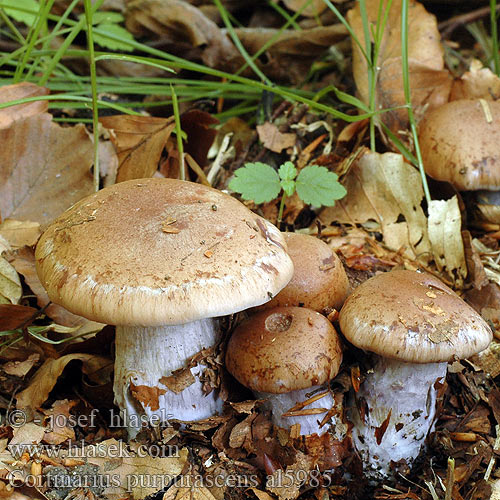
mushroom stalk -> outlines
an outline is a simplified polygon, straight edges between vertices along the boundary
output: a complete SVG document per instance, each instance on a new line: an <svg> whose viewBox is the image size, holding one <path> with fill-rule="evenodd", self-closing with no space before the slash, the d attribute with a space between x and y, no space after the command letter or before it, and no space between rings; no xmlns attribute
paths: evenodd
<svg viewBox="0 0 500 500"><path fill-rule="evenodd" d="M319 425L325 415L335 404L335 400L330 392L326 392L323 397L312 402L306 406L301 411L305 411L318 408L324 409L323 413L307 415L289 416L282 416L285 414L299 403L303 402L311 398L311 393L324 392L328 389L323 386L313 386L305 389L295 390L287 393L279 394L275 394L264 392L254 391L254 394L260 399L266 399L265 408L271 411L273 421L275 425L283 428L289 428L295 424L300 424L300 434L305 435L316 434L321 435L327 431L330 425L335 426L335 422L334 417L323 426Z"/></svg>
<svg viewBox="0 0 500 500"><path fill-rule="evenodd" d="M190 370L196 380L179 393L173 392L162 382L162 378L170 376L173 371L186 367L187 360L203 349L213 346L219 341L220 333L215 319L209 318L184 324L155 327L116 326L115 369L114 388L115 402L124 412L124 417L130 437L134 437L140 429L142 424L166 422L172 419L177 419L187 421L203 419L213 415L223 407L215 392L205 395L199 377L205 368L199 365Z"/></svg>
<svg viewBox="0 0 500 500"><path fill-rule="evenodd" d="M437 386L446 376L447 362L420 364L403 362L377 356L377 361L372 373L368 374L356 395L357 402L353 402L351 420L354 425L352 432L353 443L361 456L368 476L374 478L391 476L391 462L397 462L404 459L409 466L420 453L426 438L434 426L436 408ZM364 421L360 414L360 408L364 408Z"/></svg>

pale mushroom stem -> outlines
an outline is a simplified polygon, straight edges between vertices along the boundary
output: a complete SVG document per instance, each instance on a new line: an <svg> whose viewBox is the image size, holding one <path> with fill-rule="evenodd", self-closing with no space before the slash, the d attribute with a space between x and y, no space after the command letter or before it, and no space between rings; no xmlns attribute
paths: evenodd
<svg viewBox="0 0 500 500"><path fill-rule="evenodd" d="M276 426L288 429L295 424L300 424L300 434L305 435L316 434L321 435L327 431L331 425L335 426L334 418L321 427L319 424L327 412L336 404L330 392L326 393L323 397L307 405L304 410L315 408L321 408L326 410L320 414L293 416L282 416L288 411L296 405L309 399L314 391L324 392L328 389L323 386L314 386L305 389L297 390L281 394L275 394L264 392L254 391L254 394L260 399L266 399L265 408L271 411L273 421Z"/></svg>
<svg viewBox="0 0 500 500"><path fill-rule="evenodd" d="M447 362L422 364L409 363L378 357L377 361L372 373L368 374L356 395L357 403L353 402L351 420L354 425L352 432L353 443L360 454L368 477L379 479L383 477L391 476L391 461L396 462L404 459L409 466L419 454L425 443L425 439L434 427L436 408L437 382L442 382L446 376ZM363 422L357 408L364 406L366 413ZM390 413L390 418L385 432L383 432L383 425Z"/></svg>
<svg viewBox="0 0 500 500"><path fill-rule="evenodd" d="M116 326L116 345L114 385L115 402L123 413L130 437L134 437L140 429L141 424L164 423L172 419L187 421L203 419L213 415L222 408L222 403L217 396L216 391L212 391L208 396L204 394L198 375L205 369L204 365L199 365L191 369L195 379L193 383L178 393L169 390L161 381L162 377L168 377L174 371L185 367L188 359L203 349L213 346L219 341L220 333L215 319L209 318L180 325L153 327Z"/></svg>

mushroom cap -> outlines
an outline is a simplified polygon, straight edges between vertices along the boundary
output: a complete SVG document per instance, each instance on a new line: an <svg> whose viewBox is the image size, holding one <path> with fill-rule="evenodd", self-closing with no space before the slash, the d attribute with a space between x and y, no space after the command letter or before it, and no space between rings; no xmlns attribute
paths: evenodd
<svg viewBox="0 0 500 500"><path fill-rule="evenodd" d="M479 100L467 100L463 99L449 102L428 112L419 125L419 141L426 173L435 179L451 183L456 189L464 191L481 189L494 190L500 188L500 101L484 101L491 114L492 121L488 122L483 106Z"/></svg>
<svg viewBox="0 0 500 500"><path fill-rule="evenodd" d="M294 274L287 286L269 302L260 307L262 308L282 306L303 306L320 312L329 307L340 309L349 292L349 282L344 268L339 258L325 242L313 236L297 233L289 232L283 233L287 246L288 252L294 264Z"/></svg>
<svg viewBox="0 0 500 500"><path fill-rule="evenodd" d="M342 359L342 351L340 338L331 323L322 315L315 311L306 308L292 307L277 307L256 312L237 327L228 342L226 354L226 365L229 372L241 383L252 390L277 394L303 389L322 384L332 379L337 375Z"/></svg>
<svg viewBox="0 0 500 500"><path fill-rule="evenodd" d="M266 220L253 213L237 200L217 190L195 183L170 179L149 178L123 182L106 188L78 202L53 222L42 235L36 249L37 272L52 301L63 306L72 312L93 320L122 326L152 326L181 324L204 318L224 315L262 304L287 284L293 273L293 266L280 231Z"/></svg>
<svg viewBox="0 0 500 500"><path fill-rule="evenodd" d="M347 299L339 315L340 328L347 340L359 348L376 353L381 356L407 362L424 363L450 361L455 355L462 359L487 348L492 338L491 329L476 311L462 300L456 293L432 275L415 271L399 270L377 275L361 284Z"/></svg>

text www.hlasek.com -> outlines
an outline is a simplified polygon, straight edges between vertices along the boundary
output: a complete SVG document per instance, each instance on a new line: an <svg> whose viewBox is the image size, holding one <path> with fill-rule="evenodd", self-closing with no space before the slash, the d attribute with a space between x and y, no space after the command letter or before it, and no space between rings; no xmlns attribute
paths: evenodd
<svg viewBox="0 0 500 500"><path fill-rule="evenodd" d="M14 458L19 459L26 453L30 456L37 456L44 455L50 458L116 458L151 457L155 458L166 457L179 457L179 448L175 445L155 444L148 445L142 444L135 447L133 451L128 450L126 445L122 442L118 442L114 444L106 444L100 443L92 445L88 445L83 440L78 442L70 442L63 447L55 445L33 444L24 443L20 444L8 444L7 448Z"/></svg>

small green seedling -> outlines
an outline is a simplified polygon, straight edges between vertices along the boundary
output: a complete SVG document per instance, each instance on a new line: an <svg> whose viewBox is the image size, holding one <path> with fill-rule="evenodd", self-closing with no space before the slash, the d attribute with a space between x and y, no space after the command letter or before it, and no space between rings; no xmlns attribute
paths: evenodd
<svg viewBox="0 0 500 500"><path fill-rule="evenodd" d="M344 187L339 183L337 175L324 167L315 165L306 166L297 174L297 170L291 161L287 161L279 167L278 172L270 166L260 162L248 163L243 167L235 170L234 177L229 184L230 189L240 194L244 200L252 200L257 204L269 202L277 198L283 189L277 222L281 222L286 198L292 195L296 191L300 199L311 206L333 206L336 200L343 198L347 193Z"/></svg>

